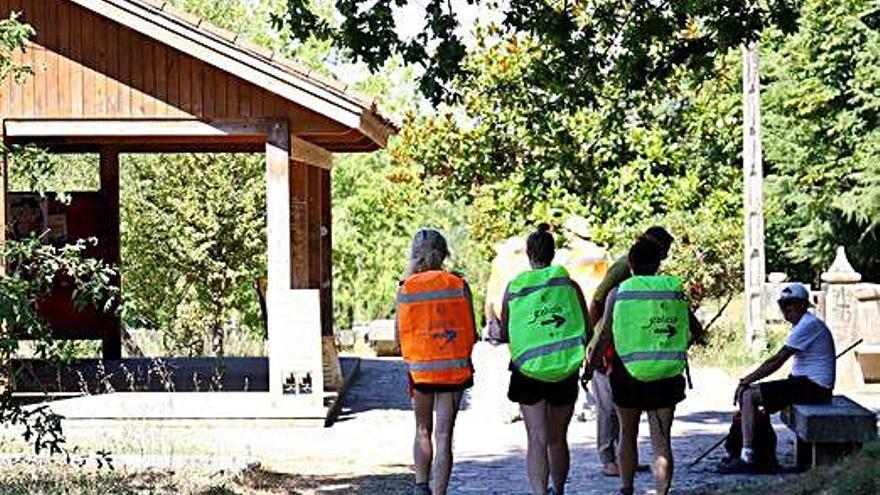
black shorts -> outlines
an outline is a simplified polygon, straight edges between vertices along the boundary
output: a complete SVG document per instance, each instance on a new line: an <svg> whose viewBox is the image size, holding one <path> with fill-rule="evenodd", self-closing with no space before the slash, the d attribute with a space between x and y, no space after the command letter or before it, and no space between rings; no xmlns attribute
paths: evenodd
<svg viewBox="0 0 880 495"><path fill-rule="evenodd" d="M574 404L577 400L578 394L579 373L577 372L559 382L545 382L531 378L519 372L511 366L511 373L508 397L511 401L526 405L532 405L542 400L546 400L550 405L561 406Z"/></svg>
<svg viewBox="0 0 880 495"><path fill-rule="evenodd" d="M460 384L437 384L415 383L409 373L407 373L409 381L409 391L411 396L413 389L423 393L461 392L474 386L473 377Z"/></svg>
<svg viewBox="0 0 880 495"><path fill-rule="evenodd" d="M832 390L821 386L803 376L790 376L785 379L760 383L756 385L760 391L763 407L768 414L777 412L793 404L816 404L829 403L832 398Z"/></svg>
<svg viewBox="0 0 880 495"><path fill-rule="evenodd" d="M650 411L673 407L685 398L685 378L681 375L669 378L648 382L639 381L630 375L619 358L615 357L610 375L610 381L613 400L616 406L629 409L635 409L643 411Z"/></svg>

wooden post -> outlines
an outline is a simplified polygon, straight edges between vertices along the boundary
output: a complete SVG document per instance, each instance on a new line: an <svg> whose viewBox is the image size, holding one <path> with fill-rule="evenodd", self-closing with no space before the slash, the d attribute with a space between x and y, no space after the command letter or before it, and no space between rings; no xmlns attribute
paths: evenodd
<svg viewBox="0 0 880 495"><path fill-rule="evenodd" d="M287 125L279 123L272 126L266 148L267 170L267 210L268 266L267 309L268 314L269 386L276 404L299 404L317 412L323 408L323 382L321 368L320 322L320 304L318 291L298 287L296 262L311 253L297 253L299 231L295 228L300 215L294 207L292 196L298 194L294 175L297 170L290 158L290 137Z"/></svg>
<svg viewBox="0 0 880 495"><path fill-rule="evenodd" d="M105 219L105 230L104 249L107 254L106 261L117 267L120 267L120 204L119 153L117 149L104 147L100 151L100 169L101 193L106 214ZM119 315L115 315L108 327L104 329L102 344L102 355L105 360L120 359L122 346L121 337L121 323ZM112 283L120 283L119 278Z"/></svg>
<svg viewBox="0 0 880 495"><path fill-rule="evenodd" d="M743 146L744 240L745 250L744 254L745 330L746 343L753 349L761 349L766 345L765 318L762 296L765 279L765 269L762 151L761 147L759 49L759 42L753 41L743 48L743 85L744 123Z"/></svg>

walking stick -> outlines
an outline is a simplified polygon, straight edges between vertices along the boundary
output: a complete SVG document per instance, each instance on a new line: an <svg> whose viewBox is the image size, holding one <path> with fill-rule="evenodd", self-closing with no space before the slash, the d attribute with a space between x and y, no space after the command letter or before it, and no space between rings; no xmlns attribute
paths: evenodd
<svg viewBox="0 0 880 495"><path fill-rule="evenodd" d="M692 468L721 445L723 443L729 438L729 433L722 438L705 451L698 457L687 466L690 468ZM835 356L835 361L862 343L864 339L859 339L854 343Z"/></svg>

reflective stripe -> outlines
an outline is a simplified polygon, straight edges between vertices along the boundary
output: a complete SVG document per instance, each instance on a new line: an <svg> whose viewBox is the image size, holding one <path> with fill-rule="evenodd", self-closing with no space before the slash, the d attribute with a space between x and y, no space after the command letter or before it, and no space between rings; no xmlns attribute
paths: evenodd
<svg viewBox="0 0 880 495"><path fill-rule="evenodd" d="M683 361L687 359L687 351L679 351L669 350L667 351L637 351L625 355L621 355L620 358L623 363L628 363L640 361L651 361L672 360Z"/></svg>
<svg viewBox="0 0 880 495"><path fill-rule="evenodd" d="M398 303L406 304L407 303L422 302L436 300L463 298L465 295L464 289L447 289L445 290L407 294L400 294L398 297Z"/></svg>
<svg viewBox="0 0 880 495"><path fill-rule="evenodd" d="M530 349L519 356L515 359L513 364L518 368L520 368L528 361L535 358L571 348L579 345L584 346L585 342L583 337L572 337L567 339L538 347Z"/></svg>
<svg viewBox="0 0 880 495"><path fill-rule="evenodd" d="M616 300L684 300L685 298L683 292L677 291L625 291L617 293Z"/></svg>
<svg viewBox="0 0 880 495"><path fill-rule="evenodd" d="M430 371L437 371L449 369L454 369L467 367L471 365L471 360L467 358L463 359L445 360L407 363L409 370L413 372Z"/></svg>
<svg viewBox="0 0 880 495"><path fill-rule="evenodd" d="M571 279L567 277L551 278L546 282L540 285L527 287L508 295L508 301L512 300L516 298L525 296L551 286L564 286L571 285Z"/></svg>

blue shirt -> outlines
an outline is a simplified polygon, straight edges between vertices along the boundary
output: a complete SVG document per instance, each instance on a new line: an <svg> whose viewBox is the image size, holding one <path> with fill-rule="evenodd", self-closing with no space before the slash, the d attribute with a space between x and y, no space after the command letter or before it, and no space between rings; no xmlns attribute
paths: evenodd
<svg viewBox="0 0 880 495"><path fill-rule="evenodd" d="M833 389L835 380L835 345L830 331L824 322L811 313L807 312L801 318L793 327L784 345L795 350L793 366L791 372L792 376L804 376L817 384L829 389Z"/></svg>

